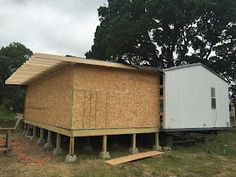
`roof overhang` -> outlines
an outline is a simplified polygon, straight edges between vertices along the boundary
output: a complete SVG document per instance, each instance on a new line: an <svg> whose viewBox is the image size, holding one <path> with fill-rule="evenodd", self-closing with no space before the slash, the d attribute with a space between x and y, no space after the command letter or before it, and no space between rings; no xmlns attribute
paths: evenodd
<svg viewBox="0 0 236 177"><path fill-rule="evenodd" d="M20 67L5 81L6 84L21 85L27 85L31 82L35 80L43 75L49 74L49 73L62 68L76 64L82 64L99 66L117 68L133 70L141 70L127 64L115 63L110 62L91 59L79 58L81 57L63 56L53 55L38 53L36 53L31 57Z"/></svg>

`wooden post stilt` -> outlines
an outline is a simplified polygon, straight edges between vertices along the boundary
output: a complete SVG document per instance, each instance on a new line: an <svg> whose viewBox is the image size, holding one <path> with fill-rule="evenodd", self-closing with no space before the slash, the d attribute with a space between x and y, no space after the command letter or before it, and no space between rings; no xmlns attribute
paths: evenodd
<svg viewBox="0 0 236 177"><path fill-rule="evenodd" d="M26 126L25 128L25 123L23 121L23 125L22 134L25 135L26 129L25 131Z"/></svg>
<svg viewBox="0 0 236 177"><path fill-rule="evenodd" d="M28 124L26 124L26 129L25 136L29 136L30 130L30 125Z"/></svg>
<svg viewBox="0 0 236 177"><path fill-rule="evenodd" d="M45 149L51 150L53 147L51 140L52 134L52 132L48 130L47 142L46 143L44 146Z"/></svg>
<svg viewBox="0 0 236 177"><path fill-rule="evenodd" d="M5 145L7 148L7 150L11 150L12 148L12 131L11 130L7 130L6 141L5 142L6 144Z"/></svg>
<svg viewBox="0 0 236 177"><path fill-rule="evenodd" d="M155 135L155 145L153 146L153 150L154 150L158 151L162 149L159 143L159 132L156 132Z"/></svg>
<svg viewBox="0 0 236 177"><path fill-rule="evenodd" d="M105 134L103 137L103 147L102 150L103 148L103 152L107 152L107 136Z"/></svg>
<svg viewBox="0 0 236 177"><path fill-rule="evenodd" d="M33 126L33 133L31 137L29 138L32 140L34 140L36 137L36 128L37 127Z"/></svg>
<svg viewBox="0 0 236 177"><path fill-rule="evenodd" d="M22 122L23 126L22 131L23 129L23 135L27 134L26 133L26 123Z"/></svg>
<svg viewBox="0 0 236 177"><path fill-rule="evenodd" d="M61 155L63 152L61 146L60 147L61 141L61 135L57 133L56 140L56 148L54 148L53 153L54 156Z"/></svg>
<svg viewBox="0 0 236 177"><path fill-rule="evenodd" d="M136 134L133 134L132 137L132 148L135 149L136 147Z"/></svg>
<svg viewBox="0 0 236 177"><path fill-rule="evenodd" d="M74 154L74 137L70 137L70 141L69 150L69 155L73 156Z"/></svg>
<svg viewBox="0 0 236 177"><path fill-rule="evenodd" d="M103 159L109 159L110 157L110 155L108 151L107 150L107 135L104 135L103 137L102 148L102 152L100 152L100 157Z"/></svg>
<svg viewBox="0 0 236 177"><path fill-rule="evenodd" d="M43 144L44 142L44 129L42 128L40 128L40 136L37 142L37 144Z"/></svg>
<svg viewBox="0 0 236 177"><path fill-rule="evenodd" d="M74 146L75 146L74 142L75 138L74 137L70 137L69 152L69 153L65 158L65 162L68 163L75 162L77 160L77 156L75 155Z"/></svg>
<svg viewBox="0 0 236 177"><path fill-rule="evenodd" d="M129 153L134 154L138 153L138 149L136 147L136 134L132 134L132 145L130 149L129 148Z"/></svg>

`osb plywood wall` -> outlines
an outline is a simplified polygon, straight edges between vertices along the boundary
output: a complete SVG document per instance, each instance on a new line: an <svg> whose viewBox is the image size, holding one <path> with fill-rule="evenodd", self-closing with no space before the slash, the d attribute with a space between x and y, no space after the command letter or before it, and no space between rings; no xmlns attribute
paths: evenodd
<svg viewBox="0 0 236 177"><path fill-rule="evenodd" d="M73 109L72 129L90 129L113 128L132 128L155 127L159 127L159 77L157 74L153 74L130 70L100 67L84 65L74 66L74 75L73 102Z"/></svg>
<svg viewBox="0 0 236 177"><path fill-rule="evenodd" d="M71 128L71 116L72 100L73 68L70 67L53 73L48 74L47 76L43 76L42 79L36 81L29 85L28 85L26 98L25 109L25 120L30 120L35 122L47 124L64 128Z"/></svg>

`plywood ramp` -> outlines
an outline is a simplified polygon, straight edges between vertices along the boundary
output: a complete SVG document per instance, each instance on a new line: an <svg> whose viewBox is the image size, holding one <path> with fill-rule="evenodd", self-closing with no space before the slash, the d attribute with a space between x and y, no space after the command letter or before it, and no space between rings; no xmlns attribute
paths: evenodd
<svg viewBox="0 0 236 177"><path fill-rule="evenodd" d="M157 156L165 153L158 151L148 151L150 152L145 152L131 155L118 158L105 161L107 163L111 165L116 165L126 163L128 162L137 160L146 158L154 156Z"/></svg>

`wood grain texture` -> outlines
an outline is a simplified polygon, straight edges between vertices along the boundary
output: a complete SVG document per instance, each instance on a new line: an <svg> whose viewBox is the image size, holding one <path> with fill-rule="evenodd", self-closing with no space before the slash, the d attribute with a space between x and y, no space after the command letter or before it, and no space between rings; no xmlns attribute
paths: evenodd
<svg viewBox="0 0 236 177"><path fill-rule="evenodd" d="M25 123L42 128L54 132L71 137L79 137L94 136L113 135L131 134L136 133L136 134L147 133L152 133L159 132L159 129L157 128L130 128L112 129L72 129L74 130L57 127L54 125L50 125L32 121L24 120Z"/></svg>
<svg viewBox="0 0 236 177"><path fill-rule="evenodd" d="M64 128L71 128L71 112L72 102L73 74L73 70L70 68L66 68L52 74L28 85L27 90L24 115L25 120L29 120L37 122Z"/></svg>
<svg viewBox="0 0 236 177"><path fill-rule="evenodd" d="M74 99L73 106L72 128L76 129L80 128L84 129L115 128L128 128L151 127L159 127L159 119L160 115L159 102L159 84L160 80L159 75L136 71L127 71L127 70L84 65L76 65L74 68L74 74L73 95Z"/></svg>
<svg viewBox="0 0 236 177"><path fill-rule="evenodd" d="M146 158L160 155L164 154L163 152L157 151L151 151L147 152L139 153L131 155L118 158L105 161L107 163L111 165L117 165L133 161Z"/></svg>
<svg viewBox="0 0 236 177"><path fill-rule="evenodd" d="M131 70L135 70L136 68L123 64L97 60L87 59L79 57L70 57L54 55L38 53L36 53L19 68L7 79L5 83L7 84L24 85L28 85L33 81L38 79L39 78L44 76L50 72L57 69L61 69L65 67L65 66L69 66L75 64L84 64L97 66L101 66L115 68L121 68Z"/></svg>

